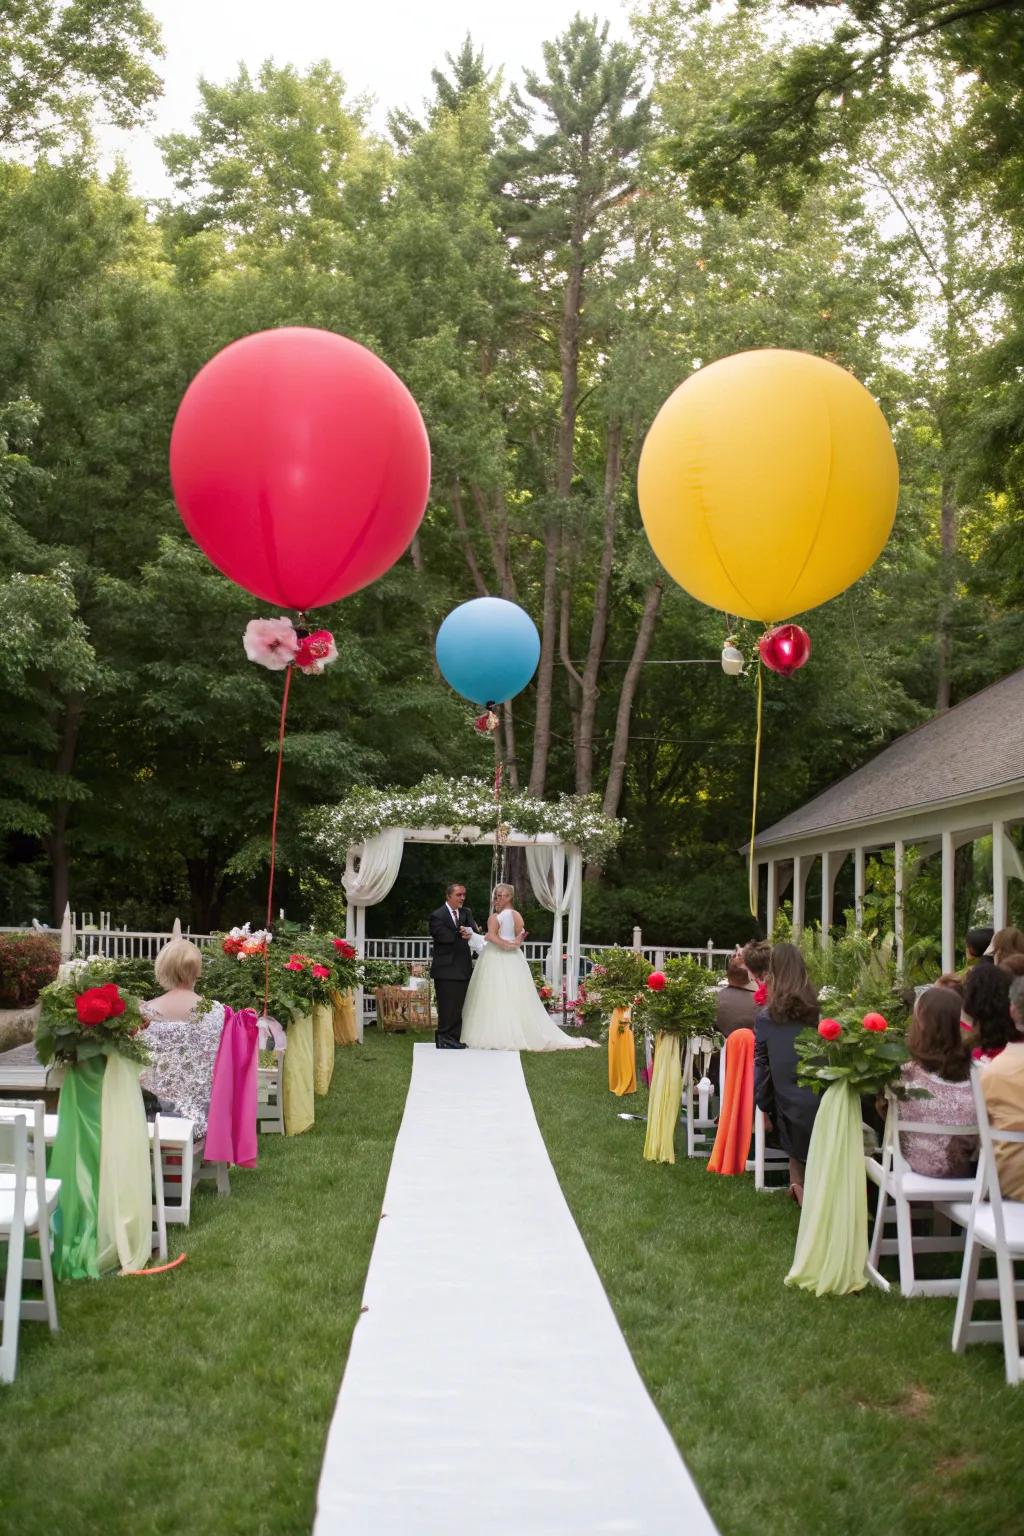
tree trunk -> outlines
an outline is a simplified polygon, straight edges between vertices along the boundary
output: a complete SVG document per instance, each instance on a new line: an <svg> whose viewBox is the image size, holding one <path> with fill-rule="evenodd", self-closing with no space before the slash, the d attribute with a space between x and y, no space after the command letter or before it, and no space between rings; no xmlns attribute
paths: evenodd
<svg viewBox="0 0 1024 1536"><path fill-rule="evenodd" d="M509 784L514 790L519 788L519 772L516 751L515 730L512 704L510 700L502 706L505 749L505 758Z"/></svg>
<svg viewBox="0 0 1024 1536"><path fill-rule="evenodd" d="M632 708L641 673L654 633L662 592L662 582L658 578L648 589L637 637L622 686L618 706L614 739L603 805L605 815L617 816L622 794L628 752Z"/></svg>
<svg viewBox="0 0 1024 1536"><path fill-rule="evenodd" d="M545 517L545 564L541 648L537 679L537 700L534 735L534 747L529 786L531 794L543 797L550 746L555 654L559 621L557 584L562 510L572 492L580 335L580 309L583 287L584 265L580 252L580 238L574 238L563 301L559 346L561 370L561 388L555 485L556 507Z"/></svg>
<svg viewBox="0 0 1024 1536"><path fill-rule="evenodd" d="M951 699L952 634L951 630L954 586L954 565L957 542L957 510L951 470L947 467L942 476L940 533L941 547L941 589L937 631L938 644L936 712L949 710Z"/></svg>
<svg viewBox="0 0 1024 1536"><path fill-rule="evenodd" d="M466 521L461 499L461 490L458 480L454 480L452 488L452 507L454 520L459 532L464 554L469 571L478 595L488 596L488 587L480 570L473 548Z"/></svg>
<svg viewBox="0 0 1024 1536"><path fill-rule="evenodd" d="M573 663L571 657L571 592L569 586L564 585L561 592L559 635L560 658L569 681L569 706L574 752L578 749L579 706L581 696L582 678Z"/></svg>
<svg viewBox="0 0 1024 1536"><path fill-rule="evenodd" d="M507 502L503 491L495 492L495 508L489 505L487 495L478 485L471 485L471 492L480 522L488 541L493 567L503 597L508 600L518 601L516 585L509 558L509 526Z"/></svg>
<svg viewBox="0 0 1024 1536"><path fill-rule="evenodd" d="M54 923L60 925L70 893L67 829L70 801L62 796L56 801L47 846L51 862L51 901ZM64 716L55 772L64 777L70 777L74 767L78 737L85 704L83 695L70 695L64 701Z"/></svg>
<svg viewBox="0 0 1024 1536"><path fill-rule="evenodd" d="M604 520L601 558L595 587L590 638L581 683L581 700L576 750L576 791L580 794L588 794L593 786L594 733L599 696L598 675L606 637L617 517L617 495L622 473L622 424L617 422L609 424L606 450L604 493Z"/></svg>

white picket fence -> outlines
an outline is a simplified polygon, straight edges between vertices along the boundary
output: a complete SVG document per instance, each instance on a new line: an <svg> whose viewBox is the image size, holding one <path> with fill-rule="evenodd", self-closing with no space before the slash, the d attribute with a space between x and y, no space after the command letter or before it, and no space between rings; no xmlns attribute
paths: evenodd
<svg viewBox="0 0 1024 1536"><path fill-rule="evenodd" d="M60 936L63 957L101 955L111 958L153 959L163 945L173 938L184 937L201 947L213 942L214 935L193 932L177 922L171 931L143 931L114 926L109 913L101 912L97 923L92 913L76 914L68 912L60 931L35 923L27 927L9 926L0 927L0 933L49 932ZM389 961L405 965L430 964L433 942L426 936L413 935L365 940L365 958ZM668 958L690 955L708 969L722 968L732 949L716 947L711 939L701 947L644 945L640 929L634 929L632 948L642 953L655 969L663 966ZM529 940L523 946L527 961L545 963L550 942ZM611 946L606 943L581 945L584 972L589 970L597 953Z"/></svg>

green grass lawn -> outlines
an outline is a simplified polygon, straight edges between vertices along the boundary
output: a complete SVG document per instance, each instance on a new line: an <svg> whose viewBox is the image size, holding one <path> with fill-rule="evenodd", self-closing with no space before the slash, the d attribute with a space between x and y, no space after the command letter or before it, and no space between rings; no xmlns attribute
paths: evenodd
<svg viewBox="0 0 1024 1536"><path fill-rule="evenodd" d="M257 1171L233 1170L231 1198L196 1192L191 1228L169 1228L169 1253L187 1252L187 1263L167 1275L59 1285L60 1334L52 1339L42 1324L23 1323L16 1385L0 1389L0 1531L30 1536L139 1536L206 1532L213 1536L297 1536L310 1530L323 1446L359 1304L411 1065L411 1041L370 1036L364 1048L339 1051L330 1097L317 1101L317 1126L301 1138L262 1137Z"/></svg>
<svg viewBox="0 0 1024 1536"><path fill-rule="evenodd" d="M643 1124L616 1118L622 1107L644 1110L643 1091L624 1105L608 1095L603 1051L523 1058L534 1104L564 1190L651 1391L724 1536L934 1536L934 1532L1005 1536L1024 1531L1024 1390L1004 1387L1001 1350L986 1345L958 1361L948 1349L954 1303L928 1299L906 1302L876 1293L821 1301L783 1288L796 1231L797 1209L782 1195L755 1195L751 1180L719 1180L698 1163L656 1168L642 1161ZM19 1381L0 1392L0 1531L29 1536L174 1536L193 1531L301 1536L310 1530L323 1445L360 1299L410 1070L411 1039L370 1034L363 1049L339 1052L331 1096L318 1102L317 1128L301 1138L262 1138L259 1169L232 1174L232 1198L197 1195L190 1230L170 1229L171 1256L184 1247L188 1262L167 1276L60 1286L61 1333L53 1340L39 1324L23 1324ZM621 1468L626 1479L646 1475L640 1464Z"/></svg>
<svg viewBox="0 0 1024 1536"><path fill-rule="evenodd" d="M1005 1386L1001 1346L977 1346L960 1359L949 1351L954 1301L926 1298L907 1301L874 1290L846 1298L817 1298L784 1288L797 1230L798 1210L785 1194L754 1194L752 1176L729 1180L711 1175L700 1161L651 1166L641 1159L645 1125L616 1118L621 1109L645 1111L645 1091L622 1103L608 1094L604 1052L522 1058L534 1105L564 1192L617 1313L635 1359L724 1536L933 1536L937 1533L1008 1536L1024 1533L1024 1389Z"/></svg>

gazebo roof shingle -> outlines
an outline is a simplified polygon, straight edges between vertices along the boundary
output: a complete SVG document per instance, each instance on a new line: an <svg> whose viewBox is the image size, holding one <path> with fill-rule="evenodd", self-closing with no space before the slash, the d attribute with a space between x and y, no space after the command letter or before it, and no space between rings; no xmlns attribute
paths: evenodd
<svg viewBox="0 0 1024 1536"><path fill-rule="evenodd" d="M871 760L757 836L758 847L922 809L940 802L982 796L1024 780L1024 667L900 737Z"/></svg>

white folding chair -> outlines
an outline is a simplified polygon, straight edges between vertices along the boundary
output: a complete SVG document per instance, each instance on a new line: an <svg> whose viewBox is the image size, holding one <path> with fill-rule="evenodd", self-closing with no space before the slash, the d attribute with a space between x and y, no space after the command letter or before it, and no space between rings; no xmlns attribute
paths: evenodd
<svg viewBox="0 0 1024 1536"><path fill-rule="evenodd" d="M1024 1144L1024 1131L1001 1130L991 1126L978 1068L973 1066L971 1076L982 1149L971 1205L955 1204L948 1210L952 1218L966 1227L966 1241L962 1274L951 1343L955 1353L962 1354L968 1343L1003 1339L1007 1384L1018 1385L1024 1378L1024 1324L1018 1318L1017 1302L1024 1294L1024 1284L1015 1281L1014 1262L1024 1259L1024 1201L1004 1199L1001 1192L994 1149L996 1144ZM1000 1305L1000 1322L972 1321L975 1301L986 1297L977 1273L984 1249L994 1253L997 1273L996 1292Z"/></svg>
<svg viewBox="0 0 1024 1536"><path fill-rule="evenodd" d="M694 1098L694 1065L700 1052L701 1063L713 1053L713 1042L703 1037L687 1039L683 1070L683 1085L681 1117L686 1125L687 1154L688 1158L709 1157L713 1148L716 1120L710 1113L710 1094L706 1089L703 1105L698 1085L698 1101L695 1111ZM702 1068L701 1082L706 1081Z"/></svg>
<svg viewBox="0 0 1024 1536"><path fill-rule="evenodd" d="M762 1192L772 1192L781 1188L788 1188L789 1178L789 1160L787 1155L779 1149L766 1147L766 1120L763 1112L755 1106L754 1115L754 1156L746 1160L746 1171L753 1171L755 1176L755 1190ZM728 1037L721 1047L719 1069L719 1087L720 1101L724 1103L728 1054ZM767 1171L783 1171L786 1181L781 1185L767 1185L766 1176Z"/></svg>
<svg viewBox="0 0 1024 1536"><path fill-rule="evenodd" d="M275 1049L275 1063L273 1067L258 1067L257 1108L257 1129L259 1133L284 1134L284 1118L283 1071L284 1049Z"/></svg>
<svg viewBox="0 0 1024 1536"><path fill-rule="evenodd" d="M26 1215L26 1234L38 1241L39 1257L24 1259L24 1278L41 1281L43 1300L23 1300L21 1309L23 1318L47 1321L52 1332L59 1331L52 1263L52 1218L56 1211L60 1189L60 1180L47 1178L46 1157L47 1145L45 1103L41 1100L26 1101L6 1100L0 1107L0 1117L15 1112L26 1116L29 1161Z"/></svg>
<svg viewBox="0 0 1024 1536"><path fill-rule="evenodd" d="M868 1275L879 1288L888 1291L891 1284L880 1274L879 1261L882 1255L897 1254L899 1265L899 1292L905 1297L958 1295L960 1278L922 1279L915 1274L915 1254L961 1252L963 1238L948 1231L950 1203L969 1200L975 1188L975 1176L960 1178L931 1177L914 1172L903 1155L901 1135L961 1137L978 1135L977 1125L901 1119L899 1100L890 1090L880 1159L865 1153L865 1170L879 1191L868 1261ZM932 1231L928 1234L913 1234L914 1208L926 1216L931 1216ZM886 1225L895 1223L896 1238L885 1238Z"/></svg>
<svg viewBox="0 0 1024 1536"><path fill-rule="evenodd" d="M153 1216L154 1222L153 1245L162 1264L168 1259L166 1207L164 1186L161 1115L157 1112L152 1123L151 1139L151 1151L153 1186Z"/></svg>

